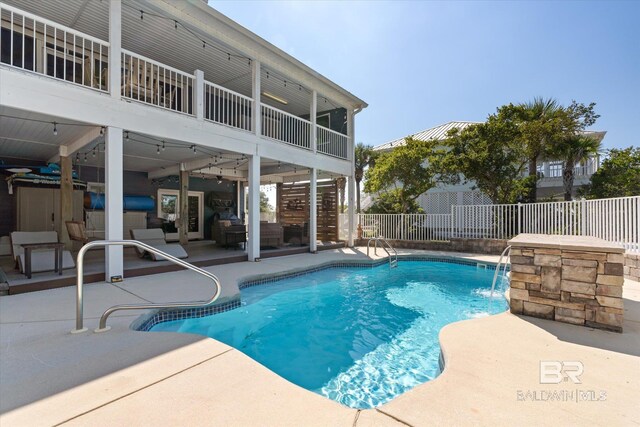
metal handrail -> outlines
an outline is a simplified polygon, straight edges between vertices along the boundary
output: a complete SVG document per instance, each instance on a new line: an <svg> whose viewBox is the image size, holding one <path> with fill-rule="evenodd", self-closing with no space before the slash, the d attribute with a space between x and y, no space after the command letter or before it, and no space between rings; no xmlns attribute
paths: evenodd
<svg viewBox="0 0 640 427"><path fill-rule="evenodd" d="M176 303L129 304L112 306L105 311L100 318L99 327L95 332L101 332L111 329L106 324L107 319L113 312L121 310L158 309L177 308L190 308L208 306L217 300L221 292L221 285L219 280L215 275L142 242L134 240L101 240L87 243L80 250L77 257L77 279L76 302L76 329L71 333L78 333L86 331L88 329L83 327L83 285L84 255L90 249L97 246L134 246L157 255L173 263L184 267L202 275L212 280L216 286L216 290L213 296L207 301L199 301Z"/></svg>
<svg viewBox="0 0 640 427"><path fill-rule="evenodd" d="M391 249L394 253L395 261L397 265L398 254L396 250L382 235L378 237L370 238L367 244L367 257L369 257L369 251L371 242L374 241L374 255L378 256L377 255L377 247L378 241L382 242L382 243L387 245L389 249ZM387 254L389 261L390 266L393 266L392 261L392 256L390 252L382 244L381 247Z"/></svg>

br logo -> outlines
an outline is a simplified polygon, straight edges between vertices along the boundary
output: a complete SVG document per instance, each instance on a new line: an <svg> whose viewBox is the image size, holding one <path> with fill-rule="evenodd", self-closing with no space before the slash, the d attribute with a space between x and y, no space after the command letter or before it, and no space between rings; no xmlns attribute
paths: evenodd
<svg viewBox="0 0 640 427"><path fill-rule="evenodd" d="M578 361L540 361L540 384L557 384L571 380L575 384L581 384L580 376L584 373L584 368L583 363Z"/></svg>

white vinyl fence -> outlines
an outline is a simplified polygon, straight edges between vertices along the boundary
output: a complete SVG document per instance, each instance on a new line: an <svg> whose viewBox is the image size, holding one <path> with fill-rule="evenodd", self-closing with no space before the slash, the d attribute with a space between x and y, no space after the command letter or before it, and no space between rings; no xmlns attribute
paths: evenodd
<svg viewBox="0 0 640 427"><path fill-rule="evenodd" d="M379 236L396 240L427 241L446 241L452 238L487 239L508 239L520 233L557 234L591 236L622 244L630 252L640 252L640 196L620 198L525 204L497 205L453 205L449 214L359 214L356 223L360 224L364 238ZM341 223L341 236L346 236L346 215Z"/></svg>

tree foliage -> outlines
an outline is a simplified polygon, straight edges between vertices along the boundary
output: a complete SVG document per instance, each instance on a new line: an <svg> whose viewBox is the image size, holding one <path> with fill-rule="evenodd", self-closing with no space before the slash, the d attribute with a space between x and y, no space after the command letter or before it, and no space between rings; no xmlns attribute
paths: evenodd
<svg viewBox="0 0 640 427"><path fill-rule="evenodd" d="M640 147L634 148L633 146L623 149L612 149L607 152L608 157L603 161L600 167L591 177L590 185L579 193L590 199L635 196L640 195Z"/></svg>
<svg viewBox="0 0 640 427"><path fill-rule="evenodd" d="M436 174L433 161L436 153L434 141L420 141L409 137L405 139L405 144L381 155L377 159L374 167L368 169L366 176L365 191L369 193L389 192L389 194L383 194L378 195L385 198L385 206L395 205L395 213L409 213L416 208L415 200L422 194L436 185Z"/></svg>
<svg viewBox="0 0 640 427"><path fill-rule="evenodd" d="M358 143L355 147L355 154L354 159L355 173L356 195L356 206L358 214L361 210L360 199L360 186L366 169L374 165L378 154L371 146Z"/></svg>
<svg viewBox="0 0 640 427"><path fill-rule="evenodd" d="M523 176L528 159L527 147L522 144L521 133L517 117L514 113L515 109L511 105L498 109L497 113L490 115L485 123L475 124L462 130L456 129L450 131L448 139L444 141L445 150L436 162L438 169L442 171L444 180L451 184L465 183L471 181L495 203L512 203L521 200L531 179Z"/></svg>
<svg viewBox="0 0 640 427"><path fill-rule="evenodd" d="M600 141L594 137L582 134L575 134L560 141L550 150L555 159L563 160L563 174L562 172L563 181L564 199L568 201L572 200L573 184L575 173L575 165L579 162L586 162L591 155L597 154L600 148Z"/></svg>
<svg viewBox="0 0 640 427"><path fill-rule="evenodd" d="M448 182L453 183L468 181L475 181L477 187L491 198L494 203L513 203L517 201L536 202L537 172L537 161L541 158L553 158L561 160L567 165L576 163L594 152L598 148L593 139L588 141L581 137L585 128L594 124L599 116L594 111L595 103L587 105L574 101L566 108L553 99L535 98L533 102L518 105L510 104L500 107L483 123L470 126L461 131L456 129L452 130L445 144L449 150L441 160L441 167L445 172ZM564 180L570 194L573 183L573 166L569 166ZM528 174L523 173L528 169Z"/></svg>
<svg viewBox="0 0 640 427"><path fill-rule="evenodd" d="M404 200L400 189L394 189L383 192L378 195L372 205L368 208L366 212L372 214L405 213L422 213L423 211L415 199L409 200Z"/></svg>
<svg viewBox="0 0 640 427"><path fill-rule="evenodd" d="M268 196L265 192L261 190L260 193L260 212L272 212L274 208L270 205Z"/></svg>

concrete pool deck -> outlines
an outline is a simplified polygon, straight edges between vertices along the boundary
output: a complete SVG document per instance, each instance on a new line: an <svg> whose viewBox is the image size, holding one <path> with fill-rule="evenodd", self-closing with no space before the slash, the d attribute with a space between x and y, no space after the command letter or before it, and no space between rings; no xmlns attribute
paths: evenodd
<svg viewBox="0 0 640 427"><path fill-rule="evenodd" d="M624 333L619 334L504 313L451 324L441 331L440 338L446 361L445 371L439 378L417 387L377 409L360 411L342 406L284 380L235 349L209 338L185 334L136 332L128 328L141 312L118 312L109 319L110 332L70 335L75 323L75 287L70 287L0 298L0 426L76 424L95 425L181 424L188 420L189 425L360 425L559 425L640 425L640 413L636 403L640 401L640 283L627 280L624 287L625 318ZM115 304L207 299L212 291L210 283L187 271L127 279L122 285L92 284L85 287L85 325L94 329L103 310ZM240 263L208 267L225 284L222 299L235 295L238 278L311 267L333 261L366 260L366 247L268 259L258 263ZM583 362L582 383L539 384L539 362L552 360ZM498 257L423 251L398 250L402 254L418 254L461 257L484 263L496 262ZM600 401L580 400L589 396ZM557 398L549 402L549 391Z"/></svg>

